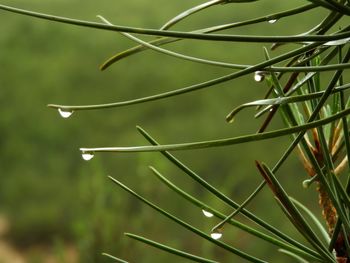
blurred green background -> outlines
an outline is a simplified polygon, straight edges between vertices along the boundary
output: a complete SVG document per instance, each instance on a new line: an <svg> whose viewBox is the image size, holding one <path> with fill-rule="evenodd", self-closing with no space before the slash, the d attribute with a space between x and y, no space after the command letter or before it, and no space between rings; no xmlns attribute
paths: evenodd
<svg viewBox="0 0 350 263"><path fill-rule="evenodd" d="M98 66L111 55L135 45L119 34L37 20L0 11L0 88L0 208L2 227L0 249L0 262L10 262L2 248L17 257L18 262L114 262L100 254L104 252L136 262L184 262L180 259L147 247L123 236L124 231L142 235L189 252L227 262L245 262L205 241L204 241L143 205L108 181L107 175L113 176L178 216L208 233L217 220L205 218L199 210L177 196L154 178L147 166L152 165L174 182L204 201L227 213L231 212L230 208L215 198L158 154L98 154L90 163L81 159L78 147L143 145L147 143L134 127L139 124L162 143L175 143L215 139L256 132L262 120L253 120L253 110L246 110L229 126L225 121L225 116L232 108L242 103L262 97L266 91L266 85L253 81L253 75L193 93L150 103L100 111L77 112L68 119L61 118L57 112L45 106L49 103L75 105L104 103L131 99L175 89L228 74L231 70L195 64L147 51L120 62L104 72L99 71ZM242 202L257 185L261 179L254 166L254 160L261 160L272 166L290 142L288 137L276 140L222 148L174 153L186 164L237 202ZM102 15L115 24L154 28L158 28L169 19L184 10L203 1L114 1L12 0L1 3L21 8L98 22L96 15ZM300 5L306 1L266 1L253 4L219 5L194 16L176 26L175 29L190 30L247 19ZM182 41L166 47L183 53L230 62L246 64L264 60L262 45L234 43ZM274 24L266 24L227 31L236 34L291 34L305 31L316 24L321 14L319 9L305 15L281 20ZM306 177L296 156L292 156L278 174L292 196L304 202L319 216L316 191L302 189L301 182ZM287 257L278 253L275 247L230 227L225 229L224 241L271 262L294 262ZM249 208L275 226L300 239L280 211L269 191L265 189ZM281 123L275 121L272 127L281 127Z"/></svg>

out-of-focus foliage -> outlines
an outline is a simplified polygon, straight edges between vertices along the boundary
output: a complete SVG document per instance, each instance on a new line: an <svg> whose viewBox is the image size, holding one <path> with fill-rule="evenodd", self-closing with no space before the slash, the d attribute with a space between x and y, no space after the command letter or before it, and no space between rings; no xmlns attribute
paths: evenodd
<svg viewBox="0 0 350 263"><path fill-rule="evenodd" d="M107 175L111 175L141 191L158 203L165 204L178 215L208 231L215 223L204 219L199 210L181 202L163 186L157 183L146 166L155 165L161 171L172 176L172 179L207 202L230 212L228 208L202 190L157 154L117 155L100 155L88 164L81 159L77 148L84 146L146 144L145 140L135 131L135 124L141 125L162 143L204 140L255 132L259 125L258 121L245 121L253 113L249 110L238 117L235 125L227 125L223 116L235 106L263 95L266 87L255 82L251 76L216 86L210 90L147 104L96 112L92 111L82 112L64 121L54 110L46 108L46 103L89 104L126 100L177 88L230 72L230 70L184 62L148 51L119 63L104 72L99 72L98 67L107 57L134 44L117 33L60 25L5 13L0 13L0 36L0 211L8 217L11 227L8 238L18 246L25 247L37 244L52 244L58 240L72 244L80 251L80 262L111 262L100 254L106 252L136 260L142 258L142 262L178 262L166 254L158 253L155 259L153 252L123 237L124 231L135 231L174 246L206 256L215 255L224 262L229 262L226 254L159 216L149 209L123 193L107 180ZM264 162L274 162L287 144L286 137L277 140L198 152L175 153L186 163L190 163L192 168L238 202L243 201L261 179L253 164L254 159L264 158ZM61 1L2 1L11 5L54 14L97 21L96 15L100 14L117 24L157 28L174 15L200 1ZM188 41L171 46L175 50L240 63L252 63L263 60L264 54L253 45L198 43ZM218 6L200 16L190 18L193 29L217 23L231 22L272 12L282 7L293 6L289 1L268 1L269 10L253 10L243 7ZM266 190L252 205L259 214L269 209L271 213L262 215L282 229L289 232L289 222L280 219L282 215ZM262 256L271 254L270 246L233 230L226 235L229 242L243 249ZM292 158L283 168L283 181L292 186L290 193L300 192L301 186L287 183L305 177L298 161ZM271 25L267 23L253 28L264 33L272 26L281 30L291 21L287 20ZM316 203L316 194L304 192L304 203ZM276 258L270 258L271 262L288 262L285 256L276 254ZM311 26L318 13L312 11L306 22ZM299 22L300 28L290 28L290 34L305 30ZM247 26L244 32L254 32Z"/></svg>

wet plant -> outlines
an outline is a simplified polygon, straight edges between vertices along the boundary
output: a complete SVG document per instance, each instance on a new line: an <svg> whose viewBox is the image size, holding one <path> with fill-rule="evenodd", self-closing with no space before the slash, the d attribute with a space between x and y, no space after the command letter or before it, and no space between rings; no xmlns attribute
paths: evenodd
<svg viewBox="0 0 350 263"><path fill-rule="evenodd" d="M217 217L221 222L206 232L170 213L111 176L109 177L112 182L139 200L147 206L216 246L250 262L266 262L270 259L261 259L221 240L225 233L225 228L233 227L278 247L280 252L292 257L299 262L350 262L350 209L350 184L348 156L350 152L348 117L350 113L349 84L345 73L350 67L350 26L348 17L350 13L350 2L346 0L327 0L300 1L293 8L239 21L186 31L172 29L179 23L185 23L189 17L219 5L223 8L239 5L248 5L252 8L257 8L264 1L252 0L211 0L188 9L172 18L157 29L139 28L116 25L105 16L98 16L99 22L86 21L40 13L0 5L2 10L47 20L100 30L116 32L135 42L136 46L116 54L101 65L102 71L121 60L148 50L152 50L161 54L212 66L231 69L232 73L213 79L178 89L132 100L98 105L67 105L49 104L48 107L56 109L63 118L89 110L99 110L126 106L164 99L216 86L248 75L258 82L263 82L267 90L265 97L239 105L233 105L233 110L226 115L227 123L233 123L236 115L246 108L255 107L257 113L252 117L261 120L261 126L257 132L236 137L178 144L161 144L141 127L136 128L149 144L144 146L80 148L82 156L87 162L100 152L116 153L129 152L158 152L210 193L230 206L233 210L231 214L225 214L195 197L176 185L163 175L154 167L150 167L151 172L164 184L187 201L201 209L205 217ZM276 163L271 167L262 160L256 160L256 168L262 179L261 183L241 205L209 183L173 155L172 151L179 151L218 147L228 147L239 144L277 138L283 136L290 136L291 143ZM168 44L186 40L228 42L245 44L253 43L260 47L264 55L264 59L254 64L238 64L187 55L166 49ZM296 181L298 185L312 191L309 186L313 184L317 186L320 207L327 229L322 224L306 206L290 196L278 177L280 168L289 158L293 151L297 152L305 169L305 177L302 182ZM306 243L301 243L259 217L245 207L256 198L263 187L268 187L285 216ZM253 28L262 23L274 25L285 19L304 17L316 10L322 14L318 22L302 32L287 34L291 30L286 27L284 35L263 32L259 35L239 35L232 33L234 29L245 27ZM130 238L184 258L199 262L217 262L218 259L211 259L190 253L135 234L124 233ZM284 128L268 130L275 118L282 118ZM253 227L235 218L239 214L255 223L260 228ZM139 35L154 36L153 40L142 40ZM104 254L119 262L128 262L113 256ZM306 23L301 18L299 23Z"/></svg>

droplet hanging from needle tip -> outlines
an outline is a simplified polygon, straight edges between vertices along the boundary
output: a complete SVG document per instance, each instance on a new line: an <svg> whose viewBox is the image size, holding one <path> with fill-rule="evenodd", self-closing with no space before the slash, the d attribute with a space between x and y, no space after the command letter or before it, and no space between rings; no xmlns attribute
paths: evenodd
<svg viewBox="0 0 350 263"><path fill-rule="evenodd" d="M212 213L207 211L203 209L202 212L206 218L207 217L210 218L214 216Z"/></svg>
<svg viewBox="0 0 350 263"><path fill-rule="evenodd" d="M261 71L256 71L254 74L254 80L257 82L262 82L264 80L265 76L263 72Z"/></svg>
<svg viewBox="0 0 350 263"><path fill-rule="evenodd" d="M67 110L66 110L59 108L58 111L61 117L64 118L69 118L73 113L73 111Z"/></svg>
<svg viewBox="0 0 350 263"><path fill-rule="evenodd" d="M211 233L211 237L216 240L220 239L222 237L222 233L220 232L215 232L217 231Z"/></svg>
<svg viewBox="0 0 350 263"><path fill-rule="evenodd" d="M91 160L94 156L94 154L90 152L83 152L82 154L82 158L86 161L87 161Z"/></svg>

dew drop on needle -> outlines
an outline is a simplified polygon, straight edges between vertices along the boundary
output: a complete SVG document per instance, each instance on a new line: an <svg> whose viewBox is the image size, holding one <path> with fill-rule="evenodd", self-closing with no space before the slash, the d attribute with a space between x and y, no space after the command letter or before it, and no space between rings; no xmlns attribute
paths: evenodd
<svg viewBox="0 0 350 263"><path fill-rule="evenodd" d="M59 108L58 111L61 117L65 118L69 118L73 113L73 111L65 110Z"/></svg>
<svg viewBox="0 0 350 263"><path fill-rule="evenodd" d="M89 152L85 152L83 153L82 154L82 158L86 161L87 161L91 160L94 156L94 154Z"/></svg>
<svg viewBox="0 0 350 263"><path fill-rule="evenodd" d="M254 79L256 82L260 82L264 80L264 74L260 71L256 71L254 74Z"/></svg>
<svg viewBox="0 0 350 263"><path fill-rule="evenodd" d="M207 217L210 218L214 216L212 213L205 210L202 210L202 212L206 218Z"/></svg>
<svg viewBox="0 0 350 263"><path fill-rule="evenodd" d="M222 233L218 232L212 232L211 235L212 238L216 240L220 239L222 237Z"/></svg>

